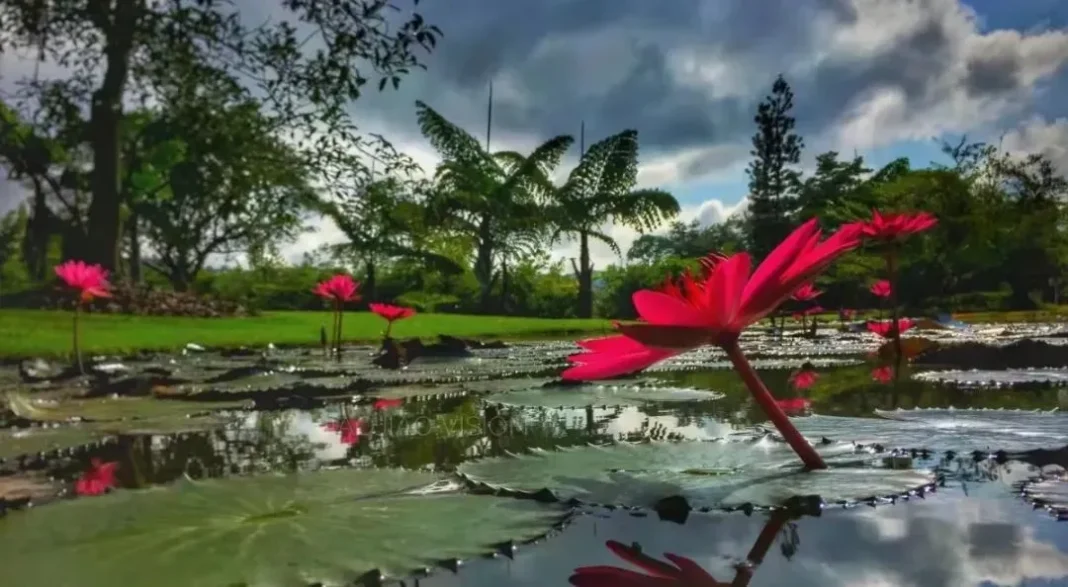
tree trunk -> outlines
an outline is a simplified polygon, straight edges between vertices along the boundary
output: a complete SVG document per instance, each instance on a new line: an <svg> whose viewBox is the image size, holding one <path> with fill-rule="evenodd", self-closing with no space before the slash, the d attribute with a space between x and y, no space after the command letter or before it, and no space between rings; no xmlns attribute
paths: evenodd
<svg viewBox="0 0 1068 587"><path fill-rule="evenodd" d="M365 262L365 280L363 286L363 299L367 302L371 302L376 301L376 263L371 259L367 259Z"/></svg>
<svg viewBox="0 0 1068 587"><path fill-rule="evenodd" d="M507 315L509 310L509 278L507 261L502 261L501 268L501 288L500 307L501 313Z"/></svg>
<svg viewBox="0 0 1068 587"><path fill-rule="evenodd" d="M168 278L175 292L188 292L191 281L190 272L184 263L177 266L171 267L168 273Z"/></svg>
<svg viewBox="0 0 1068 587"><path fill-rule="evenodd" d="M28 221L23 243L23 259L29 276L35 281L45 280L49 240L53 231L53 215L46 202L43 186L35 178L34 183L34 196L33 209Z"/></svg>
<svg viewBox="0 0 1068 587"><path fill-rule="evenodd" d="M480 223L479 241L474 269L474 273L480 287L479 312L485 314L491 313L491 300L493 281L493 253L492 236L490 232L490 218L487 214Z"/></svg>
<svg viewBox="0 0 1068 587"><path fill-rule="evenodd" d="M577 314L579 318L591 318L593 314L593 303L592 280L593 267L590 262L589 241L589 236L587 232L582 231L579 238L580 244L580 251L579 264L576 270L576 277L579 285Z"/></svg>
<svg viewBox="0 0 1068 587"><path fill-rule="evenodd" d="M129 61L141 8L141 0L117 0L110 11L104 6L96 16L97 24L105 38L106 67L103 81L92 97L90 126L93 155L93 169L91 175L92 200L88 210L89 242L86 256L90 262L98 263L113 272L118 268L121 232L120 209L120 126L122 118L122 101L129 71Z"/></svg>
<svg viewBox="0 0 1068 587"><path fill-rule="evenodd" d="M128 224L127 231L130 244L128 265L129 273L128 277L131 282L136 284L140 284L142 280L142 273L141 252L139 234L139 220L137 214L133 213L128 219Z"/></svg>

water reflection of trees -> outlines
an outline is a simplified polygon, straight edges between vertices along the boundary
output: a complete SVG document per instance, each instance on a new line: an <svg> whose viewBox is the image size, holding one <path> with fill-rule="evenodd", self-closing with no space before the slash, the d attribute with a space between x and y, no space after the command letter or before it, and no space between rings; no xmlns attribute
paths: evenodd
<svg viewBox="0 0 1068 587"><path fill-rule="evenodd" d="M400 412L387 412L371 416L368 448L374 465L414 467L429 465L446 468L456 466L464 460L554 446L568 446L593 441L607 441L610 437L602 431L608 421L605 416L595 417L591 410L556 410L500 406L483 403L476 398L468 398L445 405L435 400L406 405Z"/></svg>
<svg viewBox="0 0 1068 587"><path fill-rule="evenodd" d="M875 409L886 410L899 408L952 406L964 408L1050 409L1058 407L1063 400L1061 391L1054 388L1019 389L999 388L966 389L958 386L902 378L896 387L872 381L870 364L817 369L820 377L806 393L813 402L814 410L822 414L868 418ZM681 405L671 410L682 417L718 417L738 424L764 421L763 413L753 405L749 394L733 371L724 369L674 373L657 373L658 377L677 385L721 392L725 398L705 404ZM758 371L776 397L788 397L794 394L787 384L790 369L768 369Z"/></svg>
<svg viewBox="0 0 1068 587"><path fill-rule="evenodd" d="M1015 490L1028 481L1041 477L1045 468L1053 466L1060 470L1068 467L1068 446L1057 449L1038 449L1026 451L1010 452L1000 451L991 455L979 452L969 453L957 453L949 450L938 458L936 469L949 480L960 482L963 491L967 494L970 486L980 484L993 482Z"/></svg>

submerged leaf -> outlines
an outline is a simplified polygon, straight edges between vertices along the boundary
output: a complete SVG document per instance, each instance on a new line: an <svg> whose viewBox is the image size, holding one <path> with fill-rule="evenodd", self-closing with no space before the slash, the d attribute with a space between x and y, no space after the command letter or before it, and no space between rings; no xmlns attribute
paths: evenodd
<svg viewBox="0 0 1068 587"><path fill-rule="evenodd" d="M413 492L440 479L434 474L402 470L355 470L347 469L283 476L264 476L194 483L186 481L171 487L137 491L118 491L98 498L74 500L8 516L0 526L0 564L6 585L76 585L80 587L226 585L289 587L349 584L374 569L396 576L430 566L442 559L468 557L492 551L494 545L510 540L532 539L546 532L565 515L560 509L531 501L477 496L449 491Z"/></svg>
<svg viewBox="0 0 1068 587"><path fill-rule="evenodd" d="M486 459L461 465L459 472L471 480L518 490L535 491L548 487L561 499L575 498L594 503L648 506L665 497L682 494L695 506L719 507L744 504L779 505L791 496L818 494L828 501L860 499L899 493L931 482L934 476L924 471L844 467L857 459L851 446L841 444L825 446L818 449L833 468L813 473L802 472L796 455L786 444L764 440L756 442L656 442L641 444L625 443L537 452L523 455Z"/></svg>

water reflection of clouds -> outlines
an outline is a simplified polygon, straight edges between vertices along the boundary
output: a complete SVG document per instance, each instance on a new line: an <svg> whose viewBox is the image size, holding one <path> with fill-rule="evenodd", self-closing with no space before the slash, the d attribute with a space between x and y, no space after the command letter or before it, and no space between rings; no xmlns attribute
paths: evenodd
<svg viewBox="0 0 1068 587"><path fill-rule="evenodd" d="M289 418L291 434L303 436L315 446L313 453L315 459L322 461L331 461L345 458L349 446L341 442L342 435L337 431L328 430L322 426L328 420L321 417L316 417L310 412L290 411L285 413L285 417Z"/></svg>
<svg viewBox="0 0 1068 587"><path fill-rule="evenodd" d="M341 433L324 429L323 424L332 418L320 411L315 412L292 410L283 412L251 412L236 422L235 427L225 431L225 435L232 441L240 438L261 443L276 443L280 445L299 445L308 447L314 460L329 461L345 458L349 446L341 442ZM334 420L340 416L334 415Z"/></svg>
<svg viewBox="0 0 1068 587"><path fill-rule="evenodd" d="M1047 532L1056 523L1005 492L978 499L964 497L959 490L947 489L927 499L877 509L829 510L820 519L808 518L797 521L800 546L793 558L787 560L774 545L764 562L756 569L751 586L789 585L798 587L871 586L898 587L936 587L1068 585L1068 534ZM685 526L616 514L608 518L586 517L546 543L521 549L514 561L473 562L464 574L442 574L422 584L428 587L470 586L478 587L566 585L573 568L591 565L627 566L603 546L609 538L627 544L638 541L646 552L657 557L667 551L694 559L721 582L733 579L733 564L746 555L765 521L759 516L747 517L740 514L692 516Z"/></svg>

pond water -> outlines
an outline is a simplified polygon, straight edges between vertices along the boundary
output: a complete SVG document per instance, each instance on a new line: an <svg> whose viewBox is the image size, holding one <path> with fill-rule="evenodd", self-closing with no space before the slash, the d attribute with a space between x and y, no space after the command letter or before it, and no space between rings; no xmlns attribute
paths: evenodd
<svg viewBox="0 0 1068 587"><path fill-rule="evenodd" d="M391 583L429 586L567 585L576 568L602 565L638 570L619 555L636 544L644 554L665 561L664 553L687 557L704 570L675 585L838 585L911 586L1068 585L1068 490L1068 371L1046 360L1063 348L1060 325L984 326L918 331L940 363L938 348L969 343L1012 353L1023 344L1040 344L1044 363L982 370L983 363L932 364L922 358L895 387L871 381L871 357L880 344L873 335L822 330L816 339L748 333L743 345L776 397L809 401L792 419L828 461L830 470L804 474L719 353L708 349L681 356L636 377L594 384L560 385L552 379L575 349L570 341L516 344L446 357L421 357L402 370L371 366L372 347L351 348L337 362L316 350L266 349L220 353L191 346L184 354L97 359L91 376L69 376L61 366L37 360L0 368L7 409L0 422L0 583L16 585L293 586ZM789 388L787 377L807 361L820 374L815 386L799 392ZM114 480L107 494L87 490L113 462ZM587 574L587 585L631 585L620 578L599 584Z"/></svg>

